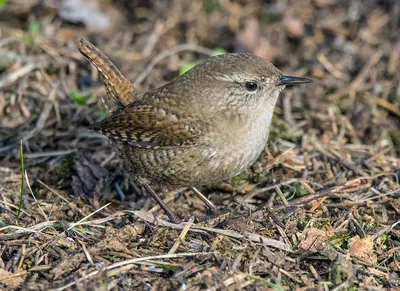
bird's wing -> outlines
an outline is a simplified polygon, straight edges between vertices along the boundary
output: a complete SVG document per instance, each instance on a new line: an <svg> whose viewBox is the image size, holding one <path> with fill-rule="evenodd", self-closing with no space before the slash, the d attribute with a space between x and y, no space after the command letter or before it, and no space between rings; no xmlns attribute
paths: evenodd
<svg viewBox="0 0 400 291"><path fill-rule="evenodd" d="M112 139L123 141L133 146L144 148L158 148L175 146L184 147L193 146L200 135L202 134L201 129L195 126L198 122L193 118L186 116L180 116L176 113L170 112L164 109L148 105L141 105L137 106L128 106L123 111L113 113L102 122L93 124L90 128L103 134Z"/></svg>

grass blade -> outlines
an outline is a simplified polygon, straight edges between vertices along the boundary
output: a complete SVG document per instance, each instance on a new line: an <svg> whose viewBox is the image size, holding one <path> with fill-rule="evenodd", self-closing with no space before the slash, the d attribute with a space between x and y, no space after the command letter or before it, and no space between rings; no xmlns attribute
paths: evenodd
<svg viewBox="0 0 400 291"><path fill-rule="evenodd" d="M21 214L21 210L23 205L23 196L25 184L25 172L24 161L23 148L23 144L21 139L20 142L20 152L21 170L22 174L21 175L21 180L20 197L19 206L18 208L17 219L19 219Z"/></svg>

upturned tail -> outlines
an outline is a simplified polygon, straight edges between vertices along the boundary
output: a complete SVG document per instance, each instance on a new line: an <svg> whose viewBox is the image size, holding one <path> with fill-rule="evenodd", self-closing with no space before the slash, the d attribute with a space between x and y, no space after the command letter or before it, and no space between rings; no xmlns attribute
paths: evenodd
<svg viewBox="0 0 400 291"><path fill-rule="evenodd" d="M77 46L79 51L87 58L89 62L95 66L102 76L102 80L107 90L107 97L102 99L103 103L110 112L119 111L127 105L134 101L136 94L133 85L128 81L111 61L108 57L103 54L98 48L88 41L82 38L81 38Z"/></svg>

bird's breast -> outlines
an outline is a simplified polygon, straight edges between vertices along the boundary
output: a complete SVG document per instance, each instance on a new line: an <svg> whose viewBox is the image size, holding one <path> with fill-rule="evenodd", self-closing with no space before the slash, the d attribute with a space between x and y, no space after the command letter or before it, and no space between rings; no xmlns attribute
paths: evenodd
<svg viewBox="0 0 400 291"><path fill-rule="evenodd" d="M256 160L264 149L268 139L269 133L269 129L273 113L273 110L263 110L255 113L247 118L236 120L230 123L225 123L225 129L220 132L218 137L214 137L212 146L208 147L203 150L203 154L208 162L208 167L211 172L223 173L225 179L237 174L251 166Z"/></svg>

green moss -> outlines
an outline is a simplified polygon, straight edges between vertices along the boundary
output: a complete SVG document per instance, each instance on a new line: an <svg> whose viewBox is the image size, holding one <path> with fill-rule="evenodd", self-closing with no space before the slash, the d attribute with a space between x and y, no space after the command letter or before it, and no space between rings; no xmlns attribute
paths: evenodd
<svg viewBox="0 0 400 291"><path fill-rule="evenodd" d="M243 172L231 178L231 180L232 184L235 189L239 188L240 186L248 182L248 176L247 172Z"/></svg>
<svg viewBox="0 0 400 291"><path fill-rule="evenodd" d="M292 184L284 186L284 192L288 192L287 193L286 197L289 197L286 199L290 200L296 198L305 197L303 196L309 195L309 191L302 185L299 183L295 183L293 184Z"/></svg>
<svg viewBox="0 0 400 291"><path fill-rule="evenodd" d="M322 228L326 228L324 227L330 226L328 227L332 226L332 221L328 218L322 218L318 220L313 223L313 227L321 229Z"/></svg>
<svg viewBox="0 0 400 291"><path fill-rule="evenodd" d="M384 245L387 243L388 237L388 233L383 233L380 238L381 238L381 242L383 246Z"/></svg>
<svg viewBox="0 0 400 291"><path fill-rule="evenodd" d="M328 241L333 242L333 245L340 248L344 250L347 250L348 248L348 241L351 237L351 234L348 232L342 231L344 232L337 232L328 239Z"/></svg>
<svg viewBox="0 0 400 291"><path fill-rule="evenodd" d="M202 8L205 13L209 15L210 14L220 9L220 5L219 0L203 0L203 3Z"/></svg>
<svg viewBox="0 0 400 291"><path fill-rule="evenodd" d="M72 170L73 166L73 161L72 156L66 156L61 162L60 166L55 168L54 171L55 174L59 176L65 176L70 174Z"/></svg>

